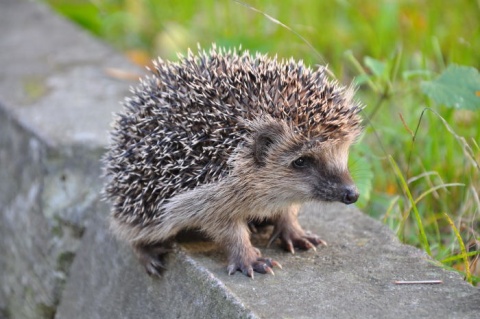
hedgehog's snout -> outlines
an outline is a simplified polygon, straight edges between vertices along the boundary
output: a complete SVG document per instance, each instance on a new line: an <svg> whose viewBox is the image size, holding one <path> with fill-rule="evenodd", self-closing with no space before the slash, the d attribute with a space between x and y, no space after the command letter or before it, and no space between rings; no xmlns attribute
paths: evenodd
<svg viewBox="0 0 480 319"><path fill-rule="evenodd" d="M345 204L351 204L355 203L358 199L360 195L355 185L349 185L344 187L342 198L341 201Z"/></svg>

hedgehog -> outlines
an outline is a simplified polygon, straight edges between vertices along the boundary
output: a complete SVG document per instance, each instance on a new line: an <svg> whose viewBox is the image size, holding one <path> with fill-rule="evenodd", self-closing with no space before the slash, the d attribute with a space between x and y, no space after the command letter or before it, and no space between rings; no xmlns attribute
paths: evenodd
<svg viewBox="0 0 480 319"><path fill-rule="evenodd" d="M359 194L347 167L349 149L362 131L360 111L364 107L353 99L354 86L344 86L329 78L330 73L324 65L314 69L294 59L285 60L259 53L251 54L248 50L219 48L214 45L207 52L199 47L195 54L190 50L175 63L158 58L137 87L131 89L132 96L125 99L123 111L116 115L111 132L111 144L103 159L107 180L103 194L111 204L110 226L114 234L129 243L148 274L160 276L165 268L165 255L171 251L177 233L186 230L198 230L223 248L228 256L228 275L239 271L253 279L254 272L273 274L273 267L282 267L278 261L262 256L260 250L251 244L249 223L269 221L274 226L269 244L278 239L284 249L293 253L295 248L307 250L326 243L316 235L304 231L297 220L299 209L306 202L339 202L351 204L357 201Z"/></svg>

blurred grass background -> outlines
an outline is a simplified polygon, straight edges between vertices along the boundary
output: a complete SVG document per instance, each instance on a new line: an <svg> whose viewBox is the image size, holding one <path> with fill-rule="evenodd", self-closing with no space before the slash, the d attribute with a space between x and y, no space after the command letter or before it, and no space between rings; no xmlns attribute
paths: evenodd
<svg viewBox="0 0 480 319"><path fill-rule="evenodd" d="M359 87L358 98L365 104L366 130L360 142L353 148L350 163L352 172L362 191L361 200L358 204L362 210L387 224L404 242L422 247L445 267L459 270L472 283L479 283L480 219L480 167L480 85L475 92L477 98L472 105L454 107L445 103L436 103L425 94L421 86L434 80L452 64L473 67L473 78L477 80L480 63L480 1L462 0L451 2L436 0L403 0L261 1L245 0L247 4L279 20L307 40L315 49L306 44L299 36L263 15L234 1L152 0L45 0L56 10L122 51L135 63L145 65L153 58L176 59L176 54L200 45L206 49L214 42L221 46L235 46L287 58L292 56L309 64L328 64L341 83L348 83L354 80Z"/></svg>

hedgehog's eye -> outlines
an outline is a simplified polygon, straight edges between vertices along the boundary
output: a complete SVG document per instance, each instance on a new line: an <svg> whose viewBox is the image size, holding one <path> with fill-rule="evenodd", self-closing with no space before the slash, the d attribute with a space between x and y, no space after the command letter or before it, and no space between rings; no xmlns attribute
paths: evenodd
<svg viewBox="0 0 480 319"><path fill-rule="evenodd" d="M296 168L304 168L308 165L309 159L306 157L298 157L293 163L293 167Z"/></svg>

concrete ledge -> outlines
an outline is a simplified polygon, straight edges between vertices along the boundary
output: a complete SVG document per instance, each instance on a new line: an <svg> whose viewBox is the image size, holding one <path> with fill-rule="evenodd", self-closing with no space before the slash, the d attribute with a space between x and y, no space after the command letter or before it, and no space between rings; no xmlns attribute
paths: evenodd
<svg viewBox="0 0 480 319"><path fill-rule="evenodd" d="M254 317L253 313L226 287L224 283L194 258L184 251L171 255L169 259L169 269L165 274L163 278L159 280L148 277L128 247L123 246L110 237L105 231L105 223L100 222L88 230L71 271L75 276L70 279L64 294L56 318L195 318L247 318Z"/></svg>
<svg viewBox="0 0 480 319"><path fill-rule="evenodd" d="M97 230L89 229L71 271L76 276L69 279L58 313L58 318L70 318L80 316L84 318L250 318L472 318L476 318L480 309L480 291L464 282L458 274L444 270L433 264L426 254L415 248L401 244L385 226L363 214L354 208L336 204L326 207L311 205L304 208L300 221L329 242L329 246L316 252L299 252L293 256L275 247L262 250L265 255L275 258L283 264L283 270L275 269L276 276L257 275L253 281L238 273L232 276L227 275L225 257L214 244L206 242L185 242L181 244L177 253L171 255L165 275L162 279L151 279L146 275L128 248L118 244L102 231L103 225ZM444 280L442 285L423 285L403 286L394 284L393 280L426 280L430 279ZM264 246L267 237L261 235L253 237L258 247Z"/></svg>
<svg viewBox="0 0 480 319"><path fill-rule="evenodd" d="M140 71L107 46L53 13L42 4L23 0L1 0L0 5L0 28L3 32L0 38L0 158L0 282L0 318L52 318L55 314L72 262L84 231L94 214L107 214L107 210L96 211L101 185L99 159L107 142L107 131L113 112L120 109L119 103L128 92L128 83L109 78L104 69L110 67L136 72Z"/></svg>
<svg viewBox="0 0 480 319"><path fill-rule="evenodd" d="M139 73L140 71L107 46L53 13L40 4L24 0L2 0L0 4L0 30L9 30L0 37L0 182L0 252L0 318L319 318L477 318L480 311L480 290L465 283L459 275L439 268L420 250L399 243L385 226L351 207L340 205L306 206L301 215L300 222L330 244L316 252L300 252L292 256L275 247L262 250L264 254L277 259L285 267L273 276L257 275L253 281L241 275L227 276L225 256L212 244L198 241L180 243L177 252L169 256L168 269L160 280L147 277L129 249L111 238L104 223L109 209L98 199L101 186L99 159L107 142L107 132L113 111L117 111L130 83L110 78L104 70L108 67ZM421 280L442 279L442 285L397 286L393 280ZM267 234L258 234L254 239L259 248L264 245Z"/></svg>

